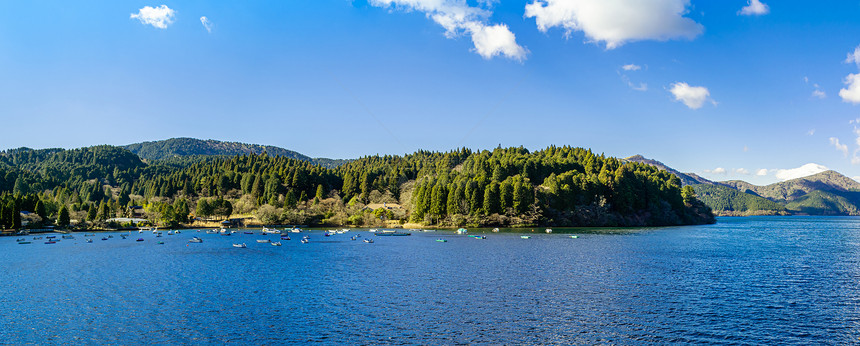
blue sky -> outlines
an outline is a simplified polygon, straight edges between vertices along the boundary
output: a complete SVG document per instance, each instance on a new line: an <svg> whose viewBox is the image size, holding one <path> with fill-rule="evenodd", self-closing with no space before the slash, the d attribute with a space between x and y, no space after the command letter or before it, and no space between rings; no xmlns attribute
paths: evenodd
<svg viewBox="0 0 860 346"><path fill-rule="evenodd" d="M0 2L0 119L4 123L0 147L77 147L101 144L123 144L183 136L276 145L317 157L349 158L373 154L402 154L421 149L446 150L464 146L476 149L521 145L534 150L551 145L579 146L621 157L639 154L714 180L743 179L760 185L827 168L860 177L860 88L859 65L852 57L860 42L860 3L843 1L818 4L798 1L571 0L483 1L429 0L292 0L288 1L80 1Z"/></svg>

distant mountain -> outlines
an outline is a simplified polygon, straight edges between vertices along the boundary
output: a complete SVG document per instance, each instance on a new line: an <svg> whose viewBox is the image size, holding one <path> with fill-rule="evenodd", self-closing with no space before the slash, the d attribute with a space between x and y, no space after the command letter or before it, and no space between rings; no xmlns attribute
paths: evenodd
<svg viewBox="0 0 860 346"><path fill-rule="evenodd" d="M739 190L755 194L780 203L787 203L798 199L814 191L826 191L839 193L841 192L860 191L860 183L835 171L830 170L809 176L763 186L757 186L738 180L722 182L719 183Z"/></svg>
<svg viewBox="0 0 860 346"><path fill-rule="evenodd" d="M320 158L312 158L294 151L274 146L233 142L227 142L215 140L203 140L191 138L171 138L171 139L130 144L122 147L147 160L159 160L177 157L196 156L218 156L225 155L230 156L248 154L260 154L265 152L270 156L281 156L310 162L327 167L332 168L348 162L347 160Z"/></svg>
<svg viewBox="0 0 860 346"><path fill-rule="evenodd" d="M714 182L699 176L693 173L682 173L672 168L667 166L661 162L656 160L646 158L641 155L635 155L624 159L624 160L634 162L646 164L656 167L659 169L667 171L679 177L683 186L689 185L704 184L714 185Z"/></svg>
<svg viewBox="0 0 860 346"><path fill-rule="evenodd" d="M802 214L823 215L860 215L860 183L835 171L827 171L809 176L763 186L757 186L741 180L714 182L692 173L682 173L658 161L635 155L624 160L647 164L669 172L679 177L683 185L690 185L694 187L698 197L718 215Z"/></svg>
<svg viewBox="0 0 860 346"><path fill-rule="evenodd" d="M696 192L697 198L707 205L718 215L740 216L747 215L770 215L783 214L787 213L785 206L762 197L739 191L733 188L721 185L697 184L692 186Z"/></svg>

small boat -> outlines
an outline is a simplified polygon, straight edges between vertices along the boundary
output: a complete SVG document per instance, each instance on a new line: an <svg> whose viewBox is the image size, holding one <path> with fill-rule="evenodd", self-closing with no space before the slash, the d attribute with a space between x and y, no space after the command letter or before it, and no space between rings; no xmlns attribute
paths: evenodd
<svg viewBox="0 0 860 346"><path fill-rule="evenodd" d="M157 232L156 237L162 237L162 233L158 233Z"/></svg>
<svg viewBox="0 0 860 346"><path fill-rule="evenodd" d="M19 241L18 244L31 244L31 242L29 241Z"/></svg>
<svg viewBox="0 0 860 346"><path fill-rule="evenodd" d="M52 239L56 238L56 236L46 236L46 239Z"/></svg>
<svg viewBox="0 0 860 346"><path fill-rule="evenodd" d="M571 235L570 238L575 239L579 237L576 235Z"/></svg>
<svg viewBox="0 0 860 346"><path fill-rule="evenodd" d="M303 231L299 228L292 228L290 232L295 233L300 233Z"/></svg>
<svg viewBox="0 0 860 346"><path fill-rule="evenodd" d="M167 235L173 235L173 232L171 231L169 231L168 230Z"/></svg>
<svg viewBox="0 0 860 346"><path fill-rule="evenodd" d="M164 243L164 241L158 241L157 244L163 245Z"/></svg>
<svg viewBox="0 0 860 346"><path fill-rule="evenodd" d="M301 243L305 244L309 243L309 240L307 238L303 238L302 240L301 238Z"/></svg>
<svg viewBox="0 0 860 346"><path fill-rule="evenodd" d="M128 237L125 235L121 235L122 240L123 239L126 239Z"/></svg>
<svg viewBox="0 0 860 346"><path fill-rule="evenodd" d="M367 239L362 240L366 243L372 243L374 242L373 239L365 238Z"/></svg>
<svg viewBox="0 0 860 346"><path fill-rule="evenodd" d="M86 243L92 243L93 242L92 239L86 239Z"/></svg>
<svg viewBox="0 0 860 346"><path fill-rule="evenodd" d="M259 239L255 241L258 243L268 243L271 241L267 239Z"/></svg>
<svg viewBox="0 0 860 346"><path fill-rule="evenodd" d="M434 241L439 242L448 242L448 240L444 239L437 239Z"/></svg>
<svg viewBox="0 0 860 346"><path fill-rule="evenodd" d="M190 243L201 243L204 241L200 238L196 236L189 240Z"/></svg>
<svg viewBox="0 0 860 346"><path fill-rule="evenodd" d="M253 232L249 232L245 231L247 232L243 232L243 234L253 235L255 233Z"/></svg>
<svg viewBox="0 0 860 346"><path fill-rule="evenodd" d="M325 231L324 236L327 237L331 236L331 233L327 232L326 233Z"/></svg>
<svg viewBox="0 0 860 346"><path fill-rule="evenodd" d="M487 237L485 236L475 236L474 239L487 239Z"/></svg>
<svg viewBox="0 0 860 346"><path fill-rule="evenodd" d="M378 232L374 234L377 236L409 236L412 234L411 233L395 231L390 231L392 232Z"/></svg>
<svg viewBox="0 0 860 346"><path fill-rule="evenodd" d="M55 241L47 241L43 243L47 244L54 244L57 242Z"/></svg>
<svg viewBox="0 0 860 346"><path fill-rule="evenodd" d="M545 228L545 232L548 234L551 234L552 233L552 229L548 229L550 228L546 229Z"/></svg>
<svg viewBox="0 0 860 346"><path fill-rule="evenodd" d="M105 237L104 237L100 240L105 241L109 239Z"/></svg>
<svg viewBox="0 0 860 346"><path fill-rule="evenodd" d="M458 234L467 234L468 230L464 228L460 228L456 231L457 233Z"/></svg>
<svg viewBox="0 0 860 346"><path fill-rule="evenodd" d="M524 236L520 236L520 238L525 239L530 239L531 237L532 236L522 235Z"/></svg>
<svg viewBox="0 0 860 346"><path fill-rule="evenodd" d="M351 240L353 240L353 241L357 239L354 235L353 237L352 235Z"/></svg>
<svg viewBox="0 0 860 346"><path fill-rule="evenodd" d="M290 236L288 235L284 236L281 236L280 239L283 240L291 240Z"/></svg>
<svg viewBox="0 0 860 346"><path fill-rule="evenodd" d="M74 239L74 236L72 235L63 235L62 238L65 239Z"/></svg>
<svg viewBox="0 0 860 346"><path fill-rule="evenodd" d="M375 233L379 231L376 229L370 229L369 232L371 233Z"/></svg>
<svg viewBox="0 0 860 346"><path fill-rule="evenodd" d="M499 228L494 228L492 231L492 232L497 233L499 232Z"/></svg>
<svg viewBox="0 0 860 346"><path fill-rule="evenodd" d="M263 227L262 234L281 234L281 231L278 230L274 228L271 229Z"/></svg>
<svg viewBox="0 0 860 346"><path fill-rule="evenodd" d="M139 238L135 241L139 242L143 242L145 240L143 238Z"/></svg>
<svg viewBox="0 0 860 346"><path fill-rule="evenodd" d="M436 232L436 230L434 230L424 229L423 232Z"/></svg>
<svg viewBox="0 0 860 346"><path fill-rule="evenodd" d="M239 244L234 243L232 246L238 248L245 248L247 247L245 243Z"/></svg>
<svg viewBox="0 0 860 346"><path fill-rule="evenodd" d="M107 239L108 238L113 238L113 236L112 235L108 235Z"/></svg>
<svg viewBox="0 0 860 346"><path fill-rule="evenodd" d="M180 230L176 230L175 232L174 230L174 234L180 234L181 233Z"/></svg>
<svg viewBox="0 0 860 346"><path fill-rule="evenodd" d="M270 245L275 246L282 246L281 242L271 242Z"/></svg>

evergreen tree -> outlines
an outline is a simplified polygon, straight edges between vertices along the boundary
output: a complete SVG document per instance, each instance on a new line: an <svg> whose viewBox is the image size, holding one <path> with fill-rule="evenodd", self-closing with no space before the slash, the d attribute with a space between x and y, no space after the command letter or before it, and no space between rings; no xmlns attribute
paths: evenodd
<svg viewBox="0 0 860 346"><path fill-rule="evenodd" d="M69 212L66 206L64 204L60 209L57 221L57 225L61 227L67 227L70 223L70 217Z"/></svg>

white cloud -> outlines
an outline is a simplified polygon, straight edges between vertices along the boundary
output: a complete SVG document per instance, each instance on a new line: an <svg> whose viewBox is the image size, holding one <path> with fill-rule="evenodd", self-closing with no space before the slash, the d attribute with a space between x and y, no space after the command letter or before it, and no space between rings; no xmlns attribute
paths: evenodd
<svg viewBox="0 0 860 346"><path fill-rule="evenodd" d="M708 169L706 169L704 171L705 173L720 174L726 174L727 172L726 168L718 167L712 170Z"/></svg>
<svg viewBox="0 0 860 346"><path fill-rule="evenodd" d="M607 49L614 49L630 41L651 40L663 41L678 38L692 39L702 33L704 26L685 16L688 12L689 0L537 0L525 6L525 18L535 18L538 29L544 32L553 27L560 27L566 30L566 37L574 31L582 31L589 41L604 42Z"/></svg>
<svg viewBox="0 0 860 346"><path fill-rule="evenodd" d="M161 5L155 8L148 6L146 6L140 9L138 13L132 13L130 16L131 19L138 19L143 24L147 24L160 29L166 29L169 25L173 23L175 16L175 11L169 8L165 5Z"/></svg>
<svg viewBox="0 0 860 346"><path fill-rule="evenodd" d="M766 176L768 174L768 170L763 168L764 169L759 169L756 173L757 176Z"/></svg>
<svg viewBox="0 0 860 346"><path fill-rule="evenodd" d="M823 91L819 89L815 89L812 93L812 97L816 97L817 98L822 99L826 98L826 93Z"/></svg>
<svg viewBox="0 0 860 346"><path fill-rule="evenodd" d="M488 10L471 6L464 0L370 0L370 5L387 8L398 8L407 11L418 11L423 13L446 30L445 37L454 38L464 33L468 33L471 37L474 47L473 51L477 53L486 59L501 55L514 60L523 61L529 52L523 47L517 44L515 36L505 24L490 25L485 23L492 13ZM486 7L490 6L496 1L480 1L479 4Z"/></svg>
<svg viewBox="0 0 860 346"><path fill-rule="evenodd" d="M743 148L743 152L748 152L749 150L748 146L745 145Z"/></svg>
<svg viewBox="0 0 860 346"><path fill-rule="evenodd" d="M837 150L843 153L846 158L848 155L848 146L845 144L841 144L838 138L834 137L830 137L829 140L831 145L835 146Z"/></svg>
<svg viewBox="0 0 860 346"><path fill-rule="evenodd" d="M816 130L814 129L810 129L807 133L807 135L811 136L814 135Z"/></svg>
<svg viewBox="0 0 860 346"><path fill-rule="evenodd" d="M641 66L633 64L622 65L622 69L626 71L637 71L641 69Z"/></svg>
<svg viewBox="0 0 860 346"><path fill-rule="evenodd" d="M848 53L846 60L843 62L848 63L855 63L859 68L860 66L860 46L856 46L853 52Z"/></svg>
<svg viewBox="0 0 860 346"><path fill-rule="evenodd" d="M691 109L698 109L702 107L705 102L710 100L713 104L717 104L710 97L709 91L706 87L698 86L691 86L684 82L678 82L673 84L669 91L674 95L676 100L682 102Z"/></svg>
<svg viewBox="0 0 860 346"><path fill-rule="evenodd" d="M804 177L826 171L828 168L824 166L817 164L812 163L808 163L800 167L791 169L781 169L777 170L775 175L778 180L784 181Z"/></svg>
<svg viewBox="0 0 860 346"><path fill-rule="evenodd" d="M739 168L735 170L735 174L736 173L744 175L749 175L750 173L747 169L743 168Z"/></svg>
<svg viewBox="0 0 860 346"><path fill-rule="evenodd" d="M748 5L742 8L738 13L740 15L764 15L769 13L769 6L763 3L759 0L749 0Z"/></svg>
<svg viewBox="0 0 860 346"><path fill-rule="evenodd" d="M212 31L212 24L210 20L205 16L201 16L200 19L201 23L207 31L209 33L213 32Z"/></svg>
<svg viewBox="0 0 860 346"><path fill-rule="evenodd" d="M840 89L839 94L843 101L844 102L848 102L854 104L860 103L860 74L850 74L845 78L844 83L847 87L847 89L845 88Z"/></svg>

